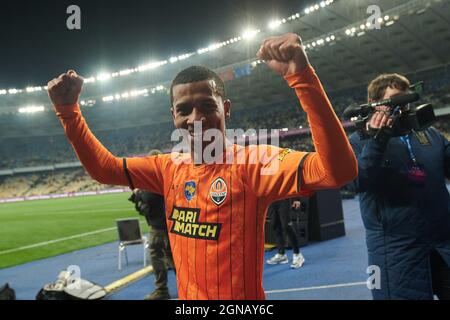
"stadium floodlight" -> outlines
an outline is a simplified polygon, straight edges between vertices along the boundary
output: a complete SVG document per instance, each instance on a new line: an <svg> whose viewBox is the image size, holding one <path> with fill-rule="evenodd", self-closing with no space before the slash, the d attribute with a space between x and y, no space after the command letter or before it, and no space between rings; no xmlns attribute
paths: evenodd
<svg viewBox="0 0 450 320"><path fill-rule="evenodd" d="M242 38L245 39L249 40L254 38L254 37L261 31L257 29L253 30L250 29L243 32L245 33L242 34Z"/></svg>
<svg viewBox="0 0 450 320"><path fill-rule="evenodd" d="M41 91L42 89L42 87L27 87L26 90L26 92L30 93L38 91Z"/></svg>
<svg viewBox="0 0 450 320"><path fill-rule="evenodd" d="M21 113L32 113L41 112L45 110L44 106L36 106L32 105L32 106L23 107L18 109L18 112Z"/></svg>
<svg viewBox="0 0 450 320"><path fill-rule="evenodd" d="M133 73L134 70L130 69L126 69L126 70L119 71L119 75L122 76L128 75L132 73Z"/></svg>
<svg viewBox="0 0 450 320"><path fill-rule="evenodd" d="M221 47L221 44L219 43L213 43L215 44L210 44L212 45L208 46L207 50L208 48L208 51L212 51L216 50Z"/></svg>
<svg viewBox="0 0 450 320"><path fill-rule="evenodd" d="M269 23L269 27L270 29L274 29L281 25L282 24L280 20L274 20Z"/></svg>
<svg viewBox="0 0 450 320"><path fill-rule="evenodd" d="M244 39L249 40L253 39L256 35L256 34L260 32L260 30L248 29L243 32L242 37Z"/></svg>
<svg viewBox="0 0 450 320"><path fill-rule="evenodd" d="M181 55L177 57L179 61L182 60L184 60L190 57L192 54L185 54Z"/></svg>
<svg viewBox="0 0 450 320"><path fill-rule="evenodd" d="M97 76L96 80L97 78L97 81L105 81L109 80L112 76L111 74L107 73L101 73Z"/></svg>
<svg viewBox="0 0 450 320"><path fill-rule="evenodd" d="M141 72L145 71L149 69L148 65L142 65L137 68L139 72Z"/></svg>
<svg viewBox="0 0 450 320"><path fill-rule="evenodd" d="M94 83L96 81L94 77L92 77L84 79L84 83Z"/></svg>
<svg viewBox="0 0 450 320"><path fill-rule="evenodd" d="M121 76L132 74L130 73L140 72L159 67L166 64L186 59L193 55L209 52L245 39L251 39L261 30L247 30L240 36L229 39L226 41L215 43L208 47L199 49L195 52L172 57L167 60L146 64L135 68L124 70L110 74L99 74L98 76L85 79L84 83L93 83L97 81L104 81ZM317 3L304 9L304 14L308 14L321 9L333 3L333 0L319 0ZM274 20L268 24L268 28L274 29L280 25L301 17L301 13L296 13L286 18ZM371 24L369 22L359 25L345 30L346 35L353 36L357 33L358 36L363 35L362 31L370 28ZM0 89L0 95L13 94L20 93L24 91L28 93L41 90L46 87L31 87L31 86L22 90L18 89ZM377 19L378 23L388 26L392 25L399 17L397 14L392 17L386 15ZM318 39L312 43L312 47L318 46L336 39L335 35L325 36L325 39ZM311 48L311 45L307 44L305 48Z"/></svg>

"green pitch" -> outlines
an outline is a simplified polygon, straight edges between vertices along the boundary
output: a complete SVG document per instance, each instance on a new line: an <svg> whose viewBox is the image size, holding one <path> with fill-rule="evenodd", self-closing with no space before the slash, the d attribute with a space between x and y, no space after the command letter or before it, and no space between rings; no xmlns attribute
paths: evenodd
<svg viewBox="0 0 450 320"><path fill-rule="evenodd" d="M115 241L118 239L115 220L123 218L134 218L139 217L141 221L141 232L147 232L145 219L135 211L134 204L128 201L129 193L115 194L58 199L29 201L14 203L0 204L0 268L3 268L52 256Z"/></svg>

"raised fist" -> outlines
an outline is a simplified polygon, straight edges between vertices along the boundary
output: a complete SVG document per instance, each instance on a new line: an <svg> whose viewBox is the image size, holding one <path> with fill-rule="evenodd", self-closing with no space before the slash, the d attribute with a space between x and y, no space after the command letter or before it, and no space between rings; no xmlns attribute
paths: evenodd
<svg viewBox="0 0 450 320"><path fill-rule="evenodd" d="M258 58L264 60L268 66L270 68L279 74L283 76L290 74L296 73L307 67L309 63L300 38L297 34L289 33L284 35L276 37L272 37L265 40L264 41L257 54Z"/></svg>
<svg viewBox="0 0 450 320"><path fill-rule="evenodd" d="M48 83L48 94L54 106L65 105L72 105L77 103L79 98L84 81L82 77L78 76L76 72L70 69L68 72L59 76L59 77L52 80Z"/></svg>

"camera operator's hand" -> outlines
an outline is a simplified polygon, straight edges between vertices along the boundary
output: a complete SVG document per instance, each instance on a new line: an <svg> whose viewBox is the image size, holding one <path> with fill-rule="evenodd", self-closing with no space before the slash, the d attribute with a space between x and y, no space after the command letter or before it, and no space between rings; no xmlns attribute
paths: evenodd
<svg viewBox="0 0 450 320"><path fill-rule="evenodd" d="M292 202L292 208L295 210L299 210L297 209L301 208L301 202L297 200L296 200Z"/></svg>
<svg viewBox="0 0 450 320"><path fill-rule="evenodd" d="M389 107L383 106L379 106L381 107L376 107L376 111L372 116L370 120L367 124L367 129L380 129L387 126L391 127L393 123L393 119L390 116L389 111Z"/></svg>
<svg viewBox="0 0 450 320"><path fill-rule="evenodd" d="M84 81L82 77L78 76L76 72L70 69L67 73L63 74L56 78L48 82L48 94L54 106L72 105L78 102L78 99L80 95Z"/></svg>

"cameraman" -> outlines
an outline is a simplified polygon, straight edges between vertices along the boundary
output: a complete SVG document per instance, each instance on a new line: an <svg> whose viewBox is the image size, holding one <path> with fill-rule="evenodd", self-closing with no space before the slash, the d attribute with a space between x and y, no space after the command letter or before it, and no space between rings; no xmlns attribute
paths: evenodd
<svg viewBox="0 0 450 320"><path fill-rule="evenodd" d="M450 144L436 129L431 127L419 132L405 128L396 127L398 123L387 106L376 107L367 124L365 135L355 133L351 135L350 141L358 160L359 176L351 186L360 193L360 208L366 232L369 265L374 265L380 267L381 287L372 290L374 299L433 299L433 293L440 299L450 299L450 199L444 178L450 178ZM384 100L408 92L411 83L403 76L398 74L383 74L374 79L368 86L368 102Z"/></svg>
<svg viewBox="0 0 450 320"><path fill-rule="evenodd" d="M155 291L145 297L144 300L163 300L170 299L170 297L167 285L168 280L167 273L168 266L173 266L172 254L168 237L167 230L165 210L164 199L162 196L139 189L134 189L132 194L129 200L135 203L135 207L138 212L145 217L150 229L150 246L149 251L155 277ZM161 154L156 149L148 155L152 155Z"/></svg>

